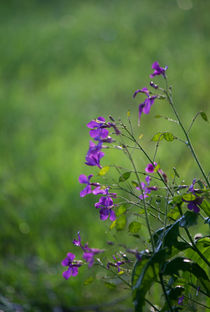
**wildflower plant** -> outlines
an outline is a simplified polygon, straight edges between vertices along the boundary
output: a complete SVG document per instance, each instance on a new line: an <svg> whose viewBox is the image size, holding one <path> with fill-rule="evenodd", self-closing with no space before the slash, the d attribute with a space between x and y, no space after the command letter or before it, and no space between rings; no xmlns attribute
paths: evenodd
<svg viewBox="0 0 210 312"><path fill-rule="evenodd" d="M125 241L108 242L106 249L90 248L87 243L82 243L79 232L77 238L73 240L73 245L80 248L83 253L81 260L76 260L72 249L61 263L68 268L63 274L64 279L72 278L78 274L78 268L86 264L92 271L96 265L107 271L127 287L133 300L135 312L148 311L209 311L210 285L209 275L210 257L210 237L208 233L210 221L210 182L194 150L189 134L191 128L199 113L204 121L208 121L206 114L202 112L198 113L192 122L188 130L186 130L175 107L172 95L172 88L168 86L167 66L161 68L157 61L153 63L150 78L163 80L164 88L151 81L150 86L137 89L132 97L140 99L137 116L139 124L143 114L149 115L153 105L158 105L158 99L164 99L170 105L176 119L176 125L181 128L183 135L182 141L190 151L201 174L187 183L180 183L179 174L174 167L174 177L169 176L156 160L157 151L162 140L172 142L178 138L170 132L158 132L152 137L155 147L155 151L147 152L136 135L130 117L130 113L127 114L127 124L120 119L116 121L111 115L107 122L103 116L90 121L87 125L91 139L85 160L85 164L90 167L90 174L87 178L83 173L79 176L79 181L82 185L80 195L82 197L91 194L96 197L95 204L100 220L108 224L110 231L123 231L133 239L132 246L128 246ZM108 153L110 147L127 156L128 164L127 168L115 164L107 166L105 159L105 149ZM147 165L143 167L133 158L133 149L144 156ZM194 237L193 233L199 224L205 232ZM146 226L148 232L140 235L142 224ZM98 174L94 176L91 171L93 166L97 168ZM152 295L155 291L162 294L154 300ZM116 251L110 256L108 249L114 246ZM115 179L106 179L108 173ZM143 234L144 244L140 243ZM188 177L183 177L185 182Z"/></svg>

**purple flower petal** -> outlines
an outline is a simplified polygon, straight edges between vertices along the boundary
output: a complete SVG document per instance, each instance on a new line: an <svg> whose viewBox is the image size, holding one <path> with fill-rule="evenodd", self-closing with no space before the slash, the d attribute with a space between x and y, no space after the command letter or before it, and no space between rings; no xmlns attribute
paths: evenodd
<svg viewBox="0 0 210 312"><path fill-rule="evenodd" d="M78 267L74 266L72 266L71 271L72 276L76 276L78 273Z"/></svg>
<svg viewBox="0 0 210 312"><path fill-rule="evenodd" d="M63 272L62 274L65 279L68 280L71 275L72 271L71 273L71 268L67 269L69 270Z"/></svg>
<svg viewBox="0 0 210 312"><path fill-rule="evenodd" d="M82 174L79 176L79 183L83 184L87 184L88 183L88 179L87 179L86 175Z"/></svg>
<svg viewBox="0 0 210 312"><path fill-rule="evenodd" d="M91 193L91 187L92 186L88 185L80 192L80 197L85 197L87 195Z"/></svg>
<svg viewBox="0 0 210 312"><path fill-rule="evenodd" d="M115 221L116 220L116 216L114 211L111 209L110 210L110 219L111 221Z"/></svg>

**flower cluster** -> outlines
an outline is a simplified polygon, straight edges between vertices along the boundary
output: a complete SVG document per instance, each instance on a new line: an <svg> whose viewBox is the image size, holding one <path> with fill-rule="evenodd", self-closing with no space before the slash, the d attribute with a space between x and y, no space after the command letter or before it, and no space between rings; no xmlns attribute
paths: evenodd
<svg viewBox="0 0 210 312"><path fill-rule="evenodd" d="M192 196L192 199L189 200L183 199L184 202L188 203L187 205L188 209L195 212L195 213L199 213L200 211L200 207L199 207L202 203L203 202L203 198L198 196L196 191L194 187L195 183L196 183L196 179L194 179L188 190L188 194L189 192Z"/></svg>
<svg viewBox="0 0 210 312"><path fill-rule="evenodd" d="M145 87L141 88L143 89L139 89L134 92L133 97L134 99L138 93L144 93L146 96L146 100L145 98L144 102L139 104L139 117L138 122L140 125L140 121L142 113L147 114L151 113L150 112L151 107L154 103L155 99L159 96L155 95L149 95L152 93ZM166 76L165 73L168 67L167 66L164 68L160 67L158 62L154 62L152 66L152 69L154 69L154 71L150 76L150 78L152 78L158 75L162 75L165 79ZM156 89L159 87L152 82L149 84Z"/></svg>
<svg viewBox="0 0 210 312"><path fill-rule="evenodd" d="M78 239L74 239L73 241L73 245L79 247L83 250L83 258L88 265L89 269L94 263L94 256L100 253L104 252L104 250L93 248L88 247L88 243L87 243L83 246L81 243L81 237L79 231L78 234ZM78 273L78 268L82 265L82 261L78 260L73 260L75 259L75 255L72 253L67 253L67 257L61 262L62 266L67 266L68 268L67 270L63 272L63 276L66 280L70 278L72 276L76 276Z"/></svg>

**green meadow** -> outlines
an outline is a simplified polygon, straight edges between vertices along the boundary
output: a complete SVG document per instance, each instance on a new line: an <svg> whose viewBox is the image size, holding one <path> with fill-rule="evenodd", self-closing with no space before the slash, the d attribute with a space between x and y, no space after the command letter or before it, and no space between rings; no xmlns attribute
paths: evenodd
<svg viewBox="0 0 210 312"><path fill-rule="evenodd" d="M21 305L24 311L75 311L71 307L99 305L120 296L125 290L112 288L100 271L81 269L79 276L63 280L61 261L69 251L80 254L72 245L72 240L80 229L83 240L88 242L91 247L105 248L107 240L111 240L110 221L100 221L98 211L94 208L95 198L91 196L80 199L79 193L82 188L78 181L79 174L98 174L98 169L85 166L84 162L89 143L89 136L86 124L95 117L112 115L117 121L120 116L126 122L128 109L138 135L144 134L141 140L143 146L152 154L156 145L150 140L157 131L169 131L183 139L177 124L155 116L159 114L175 119L167 101L158 101L153 105L150 115L142 115L141 126L137 128L138 106L144 95L139 95L135 100L131 97L134 91L149 84L152 63L157 60L161 66L169 65L167 73L173 92L176 105L184 124L188 127L197 112L204 111L209 116L210 44L209 1L183 0L172 1L158 0L106 0L50 1L46 0L14 1L0 2L0 184L0 304L5 300ZM178 140L174 142L162 142L156 158L170 178L173 173L171 164L177 168L182 180L189 184L199 172L185 145ZM207 173L209 168L209 125L199 115L190 132L195 149ZM102 162L103 166L124 162L119 153L108 149ZM148 162L140 153L136 158L138 167L143 169ZM163 81L156 77L154 81L163 86Z"/></svg>

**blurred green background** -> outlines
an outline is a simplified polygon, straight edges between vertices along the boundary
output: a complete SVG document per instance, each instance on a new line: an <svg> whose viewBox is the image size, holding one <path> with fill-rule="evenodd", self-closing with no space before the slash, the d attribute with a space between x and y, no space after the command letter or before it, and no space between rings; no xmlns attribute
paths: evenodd
<svg viewBox="0 0 210 312"><path fill-rule="evenodd" d="M163 66L167 64L169 80L173 87L175 100L182 119L187 126L198 111L209 112L210 50L210 25L209 20L210 4L209 0L179 0L175 1L155 0L104 0L14 1L0 1L0 128L0 179L1 183L0 246L0 293L10 301L21 304L25 311L67 311L69 307L91 304L99 304L108 300L105 295L112 297L113 291L105 288L100 281L101 275L91 286L84 286L84 281L94 273L82 269L78 277L66 281L61 277L62 269L60 263L68 251L74 251L71 241L80 228L84 240L94 247L104 247L108 225L100 221L92 197L80 199L79 194L81 187L78 182L78 176L82 173L98 172L84 166L84 160L88 145L89 137L86 125L93 118L111 114L117 118L121 116L125 121L127 109L131 110L132 120L137 123L138 100L132 100L132 94L135 89L148 85L151 65L156 59ZM189 151L179 142L172 143L162 143L162 148L158 153L158 159L169 176L174 165L188 184L198 171L192 160L188 161ZM155 132L169 130L176 135L180 133L176 125L163 119L155 119L154 115L161 114L174 117L165 101L155 103L149 116L143 116L141 126L137 131L144 134L141 142L150 152L154 150L154 145L150 139ZM205 168L208 169L208 144L209 125L199 117L191 132L196 150ZM102 165L107 165L120 159L111 152L110 158L104 158ZM138 167L145 166L146 160L142 156Z"/></svg>

